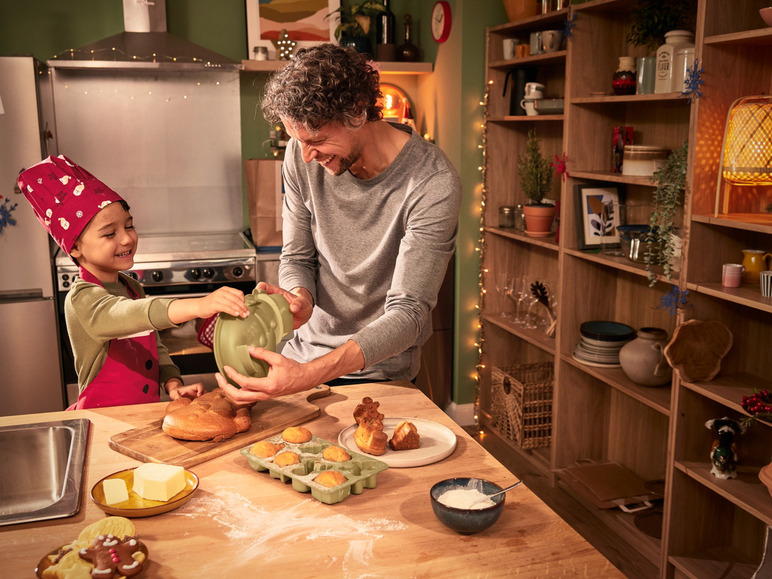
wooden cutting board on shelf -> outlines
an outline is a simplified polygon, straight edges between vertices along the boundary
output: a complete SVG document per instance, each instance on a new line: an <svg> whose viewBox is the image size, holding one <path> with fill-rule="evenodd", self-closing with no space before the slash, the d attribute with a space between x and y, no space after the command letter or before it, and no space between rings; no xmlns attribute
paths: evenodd
<svg viewBox="0 0 772 579"><path fill-rule="evenodd" d="M125 431L112 436L109 441L109 446L118 452L144 462L166 463L182 466L186 468L202 463L227 453L240 450L256 441L276 434L291 426L295 426L311 420L319 415L321 411L312 401L330 395L330 386L321 385L310 391L307 391L259 402L251 409L252 424L250 429L221 442L205 441L187 441L175 439L164 433L161 428L163 417L146 426Z"/></svg>

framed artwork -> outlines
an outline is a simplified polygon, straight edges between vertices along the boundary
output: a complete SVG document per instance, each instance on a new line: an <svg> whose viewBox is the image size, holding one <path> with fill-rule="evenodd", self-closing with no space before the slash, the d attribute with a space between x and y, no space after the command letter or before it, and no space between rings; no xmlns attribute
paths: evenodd
<svg viewBox="0 0 772 579"><path fill-rule="evenodd" d="M612 186L599 187L595 185L575 185L575 191L578 225L578 245L580 249L591 249L595 248L619 246L620 240L617 226L622 224L619 208L619 204L622 200L622 192L618 187Z"/></svg>
<svg viewBox="0 0 772 579"><path fill-rule="evenodd" d="M260 46L266 47L268 51L268 58L273 61L276 57L276 48L272 41L277 40L282 30L286 30L290 39L296 42L296 49L316 45L327 42L335 42L334 32L340 20L338 12L327 18L325 17L340 7L340 0L305 0L301 2L294 0L246 0L248 53L249 58L254 58L254 48Z"/></svg>

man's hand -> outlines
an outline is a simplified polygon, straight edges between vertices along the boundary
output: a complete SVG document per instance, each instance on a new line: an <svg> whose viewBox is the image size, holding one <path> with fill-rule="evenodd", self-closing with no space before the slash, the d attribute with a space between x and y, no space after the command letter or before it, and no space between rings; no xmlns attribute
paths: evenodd
<svg viewBox="0 0 772 579"><path fill-rule="evenodd" d="M230 400L239 404L255 402L310 389L318 385L314 380L309 378L304 370L305 365L290 359L270 350L256 347L250 347L249 352L252 357L267 362L269 366L268 376L261 378L253 378L242 375L229 366L224 367L225 373L242 388L237 388L231 384L218 372L215 376L218 384Z"/></svg>
<svg viewBox="0 0 772 579"><path fill-rule="evenodd" d="M269 294L278 294L283 296L289 304L290 311L293 315L293 330L299 328L309 320L313 311L313 301L310 292L304 288L295 288L291 292L263 282L257 284L257 290L264 290Z"/></svg>

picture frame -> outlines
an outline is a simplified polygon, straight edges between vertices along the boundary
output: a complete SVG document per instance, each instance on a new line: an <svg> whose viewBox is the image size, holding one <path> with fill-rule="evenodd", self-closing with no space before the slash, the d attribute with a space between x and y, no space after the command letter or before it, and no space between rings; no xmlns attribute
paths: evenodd
<svg viewBox="0 0 772 579"><path fill-rule="evenodd" d="M574 185L576 204L578 248L583 250L599 248L605 248L620 247L620 238L617 227L622 224L619 207L624 198L624 192L619 186Z"/></svg>
<svg viewBox="0 0 772 579"><path fill-rule="evenodd" d="M272 40L275 40L282 29L286 29L291 40L296 41L296 49L317 45L328 42L336 43L334 33L340 20L338 12L327 18L324 18L340 7L340 0L310 0L306 3L308 7L300 19L296 13L286 16L282 16L282 8L291 9L298 4L292 0L246 0L248 58L254 59L254 47L267 47L269 60L276 60L276 48Z"/></svg>

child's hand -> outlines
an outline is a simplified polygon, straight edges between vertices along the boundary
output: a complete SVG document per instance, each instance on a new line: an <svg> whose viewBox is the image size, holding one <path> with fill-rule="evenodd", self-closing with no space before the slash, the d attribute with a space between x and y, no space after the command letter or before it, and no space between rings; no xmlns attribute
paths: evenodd
<svg viewBox="0 0 772 579"><path fill-rule="evenodd" d="M204 388L203 383L197 383L189 385L184 385L180 380L173 378L166 382L165 386L172 401L182 397L194 399L200 396L204 393Z"/></svg>
<svg viewBox="0 0 772 579"><path fill-rule="evenodd" d="M238 317L246 318L250 313L245 304L245 297L242 291L226 286L224 286L204 297L197 299L200 310L198 317L204 319L208 318L220 312L229 314Z"/></svg>

